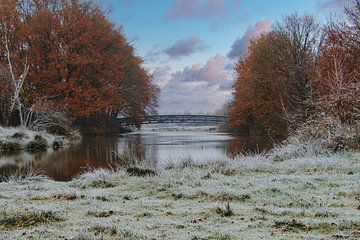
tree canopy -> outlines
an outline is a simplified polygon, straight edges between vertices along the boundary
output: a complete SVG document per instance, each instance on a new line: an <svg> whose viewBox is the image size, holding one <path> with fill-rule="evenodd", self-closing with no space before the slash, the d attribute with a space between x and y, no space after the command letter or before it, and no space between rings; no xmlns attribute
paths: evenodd
<svg viewBox="0 0 360 240"><path fill-rule="evenodd" d="M29 71L22 91L22 97L25 105L29 106L39 100L50 101L56 109L65 109L70 116L82 122L87 119L106 117L114 118L119 114L135 117L140 117L156 106L159 89L152 83L150 74L142 67L143 60L135 54L133 46L128 42L120 27L110 21L107 16L105 11L92 1L70 0L0 0L0 65L4 72L8 71L9 62L7 57L6 44L8 44L15 77L20 77L25 64L29 64ZM7 97L5 92L1 96L4 102ZM12 86L6 86L11 90Z"/></svg>
<svg viewBox="0 0 360 240"><path fill-rule="evenodd" d="M311 15L299 15L295 13L285 17L282 21L277 23L271 32L262 35L258 38L251 41L246 55L239 59L235 69L236 77L234 85L234 98L230 110L230 124L236 128L252 125L262 128L271 136L280 139L285 137L292 130L296 129L309 119L323 115L329 115L340 120L345 123L360 121L360 41L360 0L353 0L353 4L345 8L347 19L329 23L323 27L319 26Z"/></svg>

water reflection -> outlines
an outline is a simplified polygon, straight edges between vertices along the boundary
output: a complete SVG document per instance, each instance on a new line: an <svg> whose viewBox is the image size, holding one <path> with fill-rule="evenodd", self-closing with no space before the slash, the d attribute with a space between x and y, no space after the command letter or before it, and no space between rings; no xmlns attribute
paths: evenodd
<svg viewBox="0 0 360 240"><path fill-rule="evenodd" d="M258 152L269 147L268 143L262 139L249 139L245 137L236 137L229 134L210 132L144 132L132 134L115 136L85 138L81 144L72 146L69 148L56 151L49 150L43 153L31 154L24 152L16 155L0 156L0 176L8 175L17 171L22 171L31 168L48 176L56 180L63 181L69 180L80 173L94 168L109 167L109 164L115 160L114 151L121 152L127 146L133 146L139 159L156 168L160 168L170 161L179 161L185 158L191 158L195 161L202 162L214 159L221 159L227 156L234 156L241 152Z"/></svg>

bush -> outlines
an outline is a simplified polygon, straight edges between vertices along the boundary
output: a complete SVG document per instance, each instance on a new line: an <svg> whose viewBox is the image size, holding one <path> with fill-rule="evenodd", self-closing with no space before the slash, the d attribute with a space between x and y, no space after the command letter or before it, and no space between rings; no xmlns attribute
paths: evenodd
<svg viewBox="0 0 360 240"><path fill-rule="evenodd" d="M290 135L290 137L279 146L274 148L269 154L269 157L275 162L283 161L287 159L300 157L303 156L327 154L347 150L360 150L360 123L354 124L347 124L343 123L338 119L322 114L309 120L298 129Z"/></svg>
<svg viewBox="0 0 360 240"><path fill-rule="evenodd" d="M150 169L145 169L137 167L128 167L126 170L129 175L132 176L144 177L149 176L153 176L157 175L155 171Z"/></svg>
<svg viewBox="0 0 360 240"><path fill-rule="evenodd" d="M299 139L303 142L308 142L313 144L318 150L325 149L336 152L342 150L356 150L360 149L360 144L359 140L360 136L360 124L350 124L342 123L340 120L330 116L319 116L313 120L309 120L306 124L297 131Z"/></svg>
<svg viewBox="0 0 360 240"><path fill-rule="evenodd" d="M55 140L52 145L52 147L54 150L58 150L59 148L63 147L63 142L59 140Z"/></svg>
<svg viewBox="0 0 360 240"><path fill-rule="evenodd" d="M139 161L138 157L137 156L135 148L132 146L125 146L124 150L120 153L116 151L114 152L113 153L115 160L115 165L119 165L126 168L133 167L137 165Z"/></svg>
<svg viewBox="0 0 360 240"><path fill-rule="evenodd" d="M47 141L45 139L38 135L36 135L34 140L29 142L26 146L26 150L33 153L38 152L46 151L48 146Z"/></svg>

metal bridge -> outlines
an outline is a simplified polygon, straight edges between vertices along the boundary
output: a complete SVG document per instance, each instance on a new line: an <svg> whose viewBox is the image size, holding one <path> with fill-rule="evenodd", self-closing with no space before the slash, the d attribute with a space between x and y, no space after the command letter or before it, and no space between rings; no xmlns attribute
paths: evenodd
<svg viewBox="0 0 360 240"><path fill-rule="evenodd" d="M204 124L216 124L227 123L228 121L228 117L224 116L206 115L154 115L152 116L145 116L140 119L140 123L143 124L160 124L179 123L183 123ZM135 119L133 118L117 118L117 120L120 124L122 126L130 125L134 125L135 123Z"/></svg>

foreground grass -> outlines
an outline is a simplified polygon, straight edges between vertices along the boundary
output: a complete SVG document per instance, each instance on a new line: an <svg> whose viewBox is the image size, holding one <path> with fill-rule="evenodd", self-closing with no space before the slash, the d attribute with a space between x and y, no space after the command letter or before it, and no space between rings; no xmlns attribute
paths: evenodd
<svg viewBox="0 0 360 240"><path fill-rule="evenodd" d="M260 156L241 157L233 161L222 161L204 165L197 165L189 161L176 165L171 165L165 170L140 177L135 172L99 170L82 175L70 182L57 182L39 177L34 177L0 184L0 239L232 239L360 239L360 155L353 153L343 153L338 155L282 159Z"/></svg>

